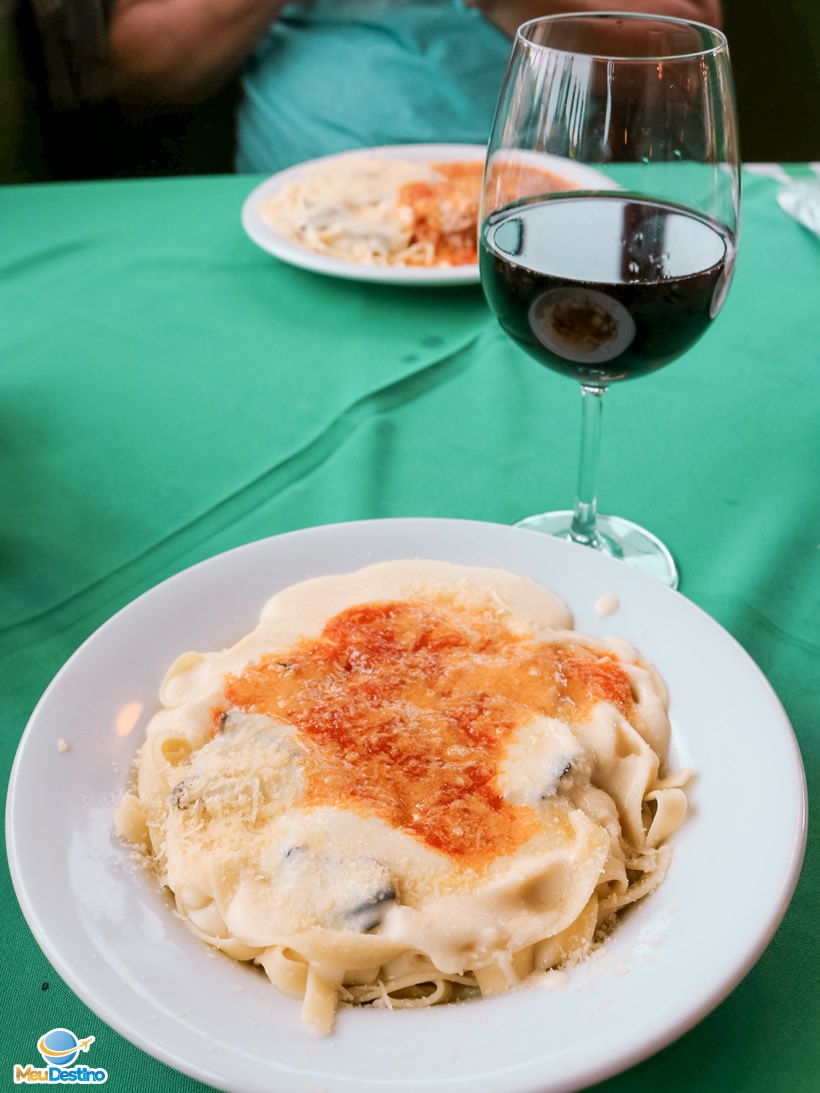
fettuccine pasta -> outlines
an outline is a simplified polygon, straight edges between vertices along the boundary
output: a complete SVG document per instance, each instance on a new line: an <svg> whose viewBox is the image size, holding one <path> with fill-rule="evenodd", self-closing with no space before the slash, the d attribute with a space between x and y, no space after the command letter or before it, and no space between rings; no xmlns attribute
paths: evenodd
<svg viewBox="0 0 820 1093"><path fill-rule="evenodd" d="M162 883L173 892L179 913L196 936L237 960L257 963L281 992L302 1000L302 1020L323 1033L330 1029L339 1003L403 1009L498 993L587 955L624 907L657 888L669 864L668 838L685 818L687 772L666 771L669 730L665 687L655 671L624 640L591 638L574 632L567 608L542 585L504 571L426 561L401 561L299 583L268 600L256 629L228 650L182 654L170 668L160 688L160 703L135 762L135 784L116 812L122 836L144 847Z"/></svg>
<svg viewBox="0 0 820 1093"><path fill-rule="evenodd" d="M283 183L275 193L260 204L260 212L266 222L278 232L313 251L331 257L364 264L405 266L434 264L434 244L429 240L417 240L414 236L414 213L410 205L400 200L404 185L439 182L441 177L432 166L400 160L380 159L363 156L350 156L312 167L300 179Z"/></svg>

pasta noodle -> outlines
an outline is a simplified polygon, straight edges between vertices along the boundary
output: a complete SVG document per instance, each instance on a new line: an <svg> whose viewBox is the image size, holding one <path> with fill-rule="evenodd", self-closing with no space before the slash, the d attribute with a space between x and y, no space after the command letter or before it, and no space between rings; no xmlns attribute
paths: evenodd
<svg viewBox="0 0 820 1093"><path fill-rule="evenodd" d="M260 206L261 215L271 227L317 253L358 263L404 266L417 265L428 266L434 264L434 246L429 242L419 242L413 239L414 216L410 206L399 201L404 184L439 181L441 177L428 165L396 160L383 160L362 156L351 156L308 170L298 181L285 183Z"/></svg>
<svg viewBox="0 0 820 1093"><path fill-rule="evenodd" d="M668 838L685 818L688 771L666 772L669 727L665 687L657 674L626 641L581 636L558 597L531 580L501 571L427 561L401 561L299 583L269 599L253 632L219 653L184 653L170 668L160 690L162 704L136 757L134 783L114 817L121 836L144 847L161 882L173 892L179 913L197 937L237 960L254 961L282 993L302 999L302 1020L319 1031L329 1031L338 1003L400 1009L499 994L542 972L583 958L614 924L617 912L657 888L670 862Z"/></svg>
<svg viewBox="0 0 820 1093"><path fill-rule="evenodd" d="M314 252L334 258L371 265L438 267L459 266L478 263L478 222L483 170L483 162L446 162L430 164L349 154L309 168L295 181L286 181L260 205L260 214L270 227ZM507 160L494 164L488 182L496 204L507 191L510 198L575 188L574 184L541 169Z"/></svg>

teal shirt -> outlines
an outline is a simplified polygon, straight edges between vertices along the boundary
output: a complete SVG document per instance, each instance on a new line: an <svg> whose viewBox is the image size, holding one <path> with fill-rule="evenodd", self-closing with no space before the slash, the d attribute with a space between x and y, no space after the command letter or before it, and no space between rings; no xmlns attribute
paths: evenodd
<svg viewBox="0 0 820 1093"><path fill-rule="evenodd" d="M460 0L314 0L310 3L288 5L256 48L243 71L243 101L237 118L237 171L245 173L269 173L318 156L374 145L423 142L486 143L510 47L510 41L475 10L464 7Z"/></svg>

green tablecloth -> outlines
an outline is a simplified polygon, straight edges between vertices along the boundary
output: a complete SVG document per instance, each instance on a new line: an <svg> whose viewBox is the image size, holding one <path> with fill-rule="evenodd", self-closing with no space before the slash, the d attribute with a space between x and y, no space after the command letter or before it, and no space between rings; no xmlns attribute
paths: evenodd
<svg viewBox="0 0 820 1093"><path fill-rule="evenodd" d="M526 513L571 505L577 457L580 397L574 384L535 365L507 340L487 311L479 288L409 290L333 280L286 267L255 248L239 229L239 206L255 179L226 177L6 188L0 195L0 597L3 769L8 772L20 734L40 693L65 659L107 617L157 581L218 551L297 527L362 518L410 515L466 517L510 523ZM718 619L751 653L779 693L799 737L812 793L820 772L818 677L820 589L819 408L820 380L820 242L778 209L774 181L747 176L743 233L735 285L720 320L690 355L655 376L612 390L607 397L600 507L649 526L667 542L681 565L682 592ZM658 1056L601 1086L609 1091L817 1090L820 1071L816 929L820 919L820 877L810 837L806 866L786 919L756 968L712 1015ZM10 1082L12 1062L31 1055L37 1035L57 1025L94 1035L112 1087L193 1091L197 1083L162 1066L111 1031L63 985L30 936L4 873L1 940L4 963L0 1079ZM742 900L715 913L742 915Z"/></svg>

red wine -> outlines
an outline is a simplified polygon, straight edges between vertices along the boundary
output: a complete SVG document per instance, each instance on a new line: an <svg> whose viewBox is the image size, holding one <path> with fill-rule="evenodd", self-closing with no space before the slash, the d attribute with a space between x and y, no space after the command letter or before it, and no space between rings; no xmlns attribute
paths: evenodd
<svg viewBox="0 0 820 1093"><path fill-rule="evenodd" d="M681 206L659 203L620 191L609 193L581 193L510 205L491 214L482 229L480 244L481 281L489 303L505 331L532 356L545 365L593 386L644 375L669 363L693 346L722 307L733 269L735 241L727 227Z"/></svg>

